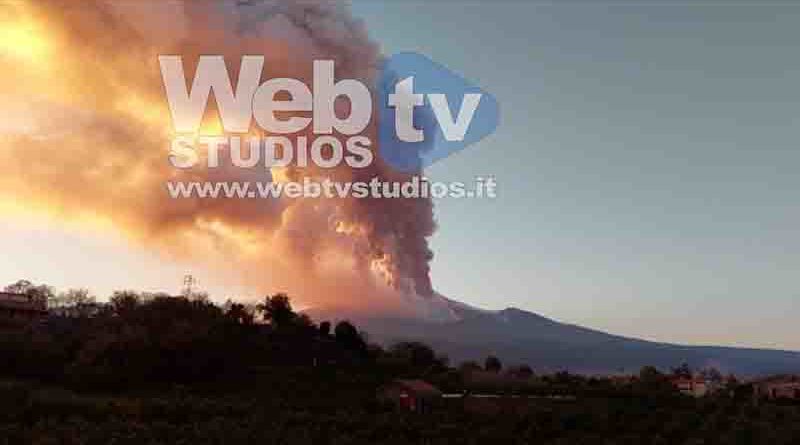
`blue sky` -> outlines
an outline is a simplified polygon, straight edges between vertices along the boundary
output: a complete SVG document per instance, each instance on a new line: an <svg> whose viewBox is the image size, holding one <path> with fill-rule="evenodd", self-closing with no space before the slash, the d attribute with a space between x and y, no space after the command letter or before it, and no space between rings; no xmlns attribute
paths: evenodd
<svg viewBox="0 0 800 445"><path fill-rule="evenodd" d="M496 135L432 167L427 174L435 180L465 180L478 175L495 174L500 196L494 201L438 200L435 211L441 228L434 238L433 284L444 294L484 307L517 306L561 319L626 334L677 341L800 348L793 323L800 315L796 271L800 261L798 188L800 101L800 26L800 7L785 3L767 5L742 2L476 2L354 2L353 11L364 19L385 53L418 50L492 92L501 103L501 123Z"/></svg>
<svg viewBox="0 0 800 445"><path fill-rule="evenodd" d="M431 167L426 174L434 180L470 182L474 176L495 175L500 188L495 200L437 200L436 215L440 228L432 240L435 256L432 273L434 287L444 295L485 308L519 307L565 321L632 336L676 342L790 348L800 350L795 323L799 316L797 271L800 261L797 134L800 130L800 7L789 3L701 2L587 2L369 1L356 1L351 5L386 54L415 50L445 65L492 93L501 104L501 123L495 135ZM0 219L4 255L0 255L0 282L25 277L64 288L92 283L99 295L130 286L151 290L177 290L184 273L193 267L127 245L123 239L72 230L46 221ZM245 294L246 290L219 287L201 277L200 283L214 294Z"/></svg>

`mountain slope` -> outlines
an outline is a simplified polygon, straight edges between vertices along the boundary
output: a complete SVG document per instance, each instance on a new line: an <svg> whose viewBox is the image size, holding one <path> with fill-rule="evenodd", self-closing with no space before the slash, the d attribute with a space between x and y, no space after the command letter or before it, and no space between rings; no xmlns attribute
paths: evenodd
<svg viewBox="0 0 800 445"><path fill-rule="evenodd" d="M482 360L489 354L497 355L505 364L528 363L538 371L568 370L573 372L596 373L635 372L643 366L652 365L665 369L687 362L694 368L714 366L723 371L745 376L778 373L800 373L800 352L708 346L688 346L654 342L614 335L574 325L561 323L514 307L498 311L486 311L438 296L435 310L425 309L424 314L435 313L436 317L395 317L355 315L335 310L310 310L309 315L316 319L349 319L369 333L370 340L386 344L406 340L423 341L448 356L455 363L466 360Z"/></svg>

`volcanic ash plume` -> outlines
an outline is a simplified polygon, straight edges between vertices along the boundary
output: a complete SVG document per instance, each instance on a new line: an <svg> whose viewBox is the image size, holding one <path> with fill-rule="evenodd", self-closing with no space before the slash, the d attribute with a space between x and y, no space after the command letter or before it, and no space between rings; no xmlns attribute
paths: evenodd
<svg viewBox="0 0 800 445"><path fill-rule="evenodd" d="M376 46L368 40L364 26L343 7L326 2L155 2L71 2L39 0L0 3L0 95L3 120L0 124L0 207L5 211L38 212L94 230L99 228L120 231L134 241L172 255L196 259L214 267L216 273L247 284L259 292L288 291L303 303L316 305L387 306L409 298L432 296L428 265L432 255L426 240L436 228L429 199L171 199L166 191L166 181L300 180L323 173L336 181L409 180L383 166L374 145L375 162L366 169L339 167L323 172L291 165L278 169L176 169L167 162L173 127L159 68L158 55L181 55L190 81L200 54L223 54L232 79L236 80L242 55L265 56L263 79L281 77L300 79L310 86L313 60L334 60L336 77L357 79L369 85L374 81L380 59ZM212 99L202 129L211 135L220 130ZM375 142L374 118L367 132Z"/></svg>

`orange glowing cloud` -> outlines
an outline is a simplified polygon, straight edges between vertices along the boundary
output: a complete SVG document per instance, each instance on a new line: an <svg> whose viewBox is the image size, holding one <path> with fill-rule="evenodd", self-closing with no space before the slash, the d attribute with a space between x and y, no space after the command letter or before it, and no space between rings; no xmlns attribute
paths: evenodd
<svg viewBox="0 0 800 445"><path fill-rule="evenodd" d="M188 63L201 54L223 54L233 74L242 54L264 54L266 75L309 79L311 63L316 57L336 60L337 75L370 80L380 60L376 46L369 41L362 24L350 17L346 9L320 1L274 7L204 2L147 3L146 9L136 2L66 2L44 1L0 4L0 106L5 121L0 126L0 208L9 215L37 214L94 230L114 230L125 234L130 240L173 255L197 259L221 274L263 292L286 290L305 304L396 305L406 293L431 294L428 267L431 254L426 241L435 228L430 200L363 200L345 199L245 200L171 199L164 188L167 180L203 181L212 177L212 172L199 168L178 171L167 163L172 127L158 67L158 54L181 54ZM367 171L335 170L331 174L341 181L374 176L390 178L394 175L378 163ZM277 181L295 180L311 173L291 166L271 171ZM212 107L201 133L221 133ZM243 173L222 169L213 179L236 180ZM269 171L255 174L268 180Z"/></svg>

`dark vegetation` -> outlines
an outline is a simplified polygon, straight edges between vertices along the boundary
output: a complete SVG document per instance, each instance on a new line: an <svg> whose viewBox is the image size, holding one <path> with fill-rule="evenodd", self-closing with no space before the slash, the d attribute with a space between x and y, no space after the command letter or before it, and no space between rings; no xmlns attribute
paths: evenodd
<svg viewBox="0 0 800 445"><path fill-rule="evenodd" d="M178 297L117 291L106 304L97 303L84 291L73 291L57 296L48 288L19 282L13 290L48 298L53 308L50 317L26 329L0 329L0 444L49 443L89 444L210 443L494 443L681 444L800 444L800 405L754 402L745 386L733 383L717 396L695 399L678 394L659 370L645 367L637 378L621 383L608 379L560 373L537 376L529 365L505 365L498 356L454 367L425 344L406 342L385 348L369 343L367 335L348 322L315 322L293 310L287 295L277 294L252 307L230 302L220 307L197 295ZM425 415L397 410L375 398L381 385L396 378L422 378L449 393L488 394L504 396L491 399L465 397L446 400ZM673 373L687 372L680 366Z"/></svg>

